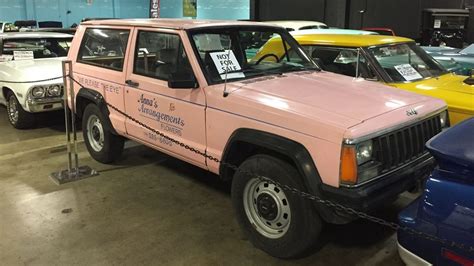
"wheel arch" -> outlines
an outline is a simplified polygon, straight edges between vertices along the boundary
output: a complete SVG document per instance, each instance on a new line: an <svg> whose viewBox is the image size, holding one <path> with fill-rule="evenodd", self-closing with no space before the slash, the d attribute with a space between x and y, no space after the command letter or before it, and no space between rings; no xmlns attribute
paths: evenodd
<svg viewBox="0 0 474 266"><path fill-rule="evenodd" d="M110 112L104 99L104 96L98 91L82 87L77 93L75 99L75 113L78 117L82 119L84 111L87 105L91 104L95 104L99 109L106 119L104 126L114 134L119 135L113 127L109 117Z"/></svg>
<svg viewBox="0 0 474 266"><path fill-rule="evenodd" d="M15 93L12 89L6 86L3 86L2 89L2 95L5 100L7 100L7 95L10 90L12 92Z"/></svg>
<svg viewBox="0 0 474 266"><path fill-rule="evenodd" d="M221 162L230 163L239 166L245 159L252 155L261 153L273 155L288 162L296 168L301 175L306 186L311 192L316 192L315 190L322 182L319 174L311 156L305 147L299 143L284 137L267 132L246 128L242 128L236 130L231 136L225 147ZM233 170L221 164L219 171L222 178L228 180L232 178L233 174Z"/></svg>
<svg viewBox="0 0 474 266"><path fill-rule="evenodd" d="M287 138L267 132L246 128L242 128L234 131L226 145L221 161L219 172L220 176L225 180L231 180L235 171L221 163L228 163L238 166L247 158L253 155L261 153L272 155L289 163L294 166L299 173L306 188L310 194L324 198L321 187L323 184L315 163L307 149L302 144ZM337 214L334 210L320 203L314 202L313 207L314 205L321 217L326 221L332 223L345 223L345 219Z"/></svg>

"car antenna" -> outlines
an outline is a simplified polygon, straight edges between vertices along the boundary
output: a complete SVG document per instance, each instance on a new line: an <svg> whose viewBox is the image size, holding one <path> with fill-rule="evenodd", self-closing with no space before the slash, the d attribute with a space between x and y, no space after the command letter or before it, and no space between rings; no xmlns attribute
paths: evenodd
<svg viewBox="0 0 474 266"><path fill-rule="evenodd" d="M232 41L232 39L230 39L228 50L226 62L225 67L225 77L224 82L225 80L224 86L223 97L225 98L230 94L227 92L227 88L228 72L228 64L230 60L230 56Z"/></svg>

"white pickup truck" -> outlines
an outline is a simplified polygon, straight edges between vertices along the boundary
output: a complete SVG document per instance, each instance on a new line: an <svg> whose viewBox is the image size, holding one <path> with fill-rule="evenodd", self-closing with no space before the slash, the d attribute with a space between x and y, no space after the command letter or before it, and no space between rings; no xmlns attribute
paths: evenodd
<svg viewBox="0 0 474 266"><path fill-rule="evenodd" d="M15 128L22 129L28 128L34 125L35 121L34 113L58 110L63 108L62 100L63 86L62 74L61 62L67 55L72 38L71 35L59 33L45 33L22 32L20 33L10 33L0 34L0 85L1 89L0 94L0 104L6 105L8 114L9 121ZM44 80L40 82L30 83L21 83L31 81L37 81Z"/></svg>

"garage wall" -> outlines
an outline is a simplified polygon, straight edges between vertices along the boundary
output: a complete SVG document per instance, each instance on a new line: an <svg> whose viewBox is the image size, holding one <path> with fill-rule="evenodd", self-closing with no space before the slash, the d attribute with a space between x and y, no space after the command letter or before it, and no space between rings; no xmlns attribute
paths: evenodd
<svg viewBox="0 0 474 266"><path fill-rule="evenodd" d="M474 0L251 0L251 9L252 18L258 20L274 20L281 19L302 20L300 19L322 21L333 27L359 29L362 27L386 27L394 29L399 35L414 38L418 38L421 24L421 13L424 8L449 8L474 7ZM471 12L470 41L474 43L474 11ZM362 17L360 11L365 10Z"/></svg>
<svg viewBox="0 0 474 266"><path fill-rule="evenodd" d="M250 15L250 0L197 0L197 19L249 19ZM183 13L183 0L161 0L161 17L166 18L181 18Z"/></svg>
<svg viewBox="0 0 474 266"><path fill-rule="evenodd" d="M398 35L414 38L418 38L421 25L421 13L424 8L460 8L465 5L474 5L474 0L398 0L394 1L390 0L351 0L351 6L348 27L358 29L362 26L367 27L386 27L394 29ZM360 10L366 11L362 17ZM474 20L474 17L471 16L471 20Z"/></svg>
<svg viewBox="0 0 474 266"><path fill-rule="evenodd" d="M144 17L148 17L149 9L149 0L91 0L92 4L87 4L86 0L0 0L0 20L11 21L30 19L40 21L50 20L57 21L62 21L64 26L69 26L74 23L79 23L81 19L88 17L125 18Z"/></svg>
<svg viewBox="0 0 474 266"><path fill-rule="evenodd" d="M291 20L295 19L304 20L312 20L323 21L325 13L325 3L328 1L322 0L310 0L312 1L304 0L259 0L255 2L259 11L258 19L263 21L268 20Z"/></svg>

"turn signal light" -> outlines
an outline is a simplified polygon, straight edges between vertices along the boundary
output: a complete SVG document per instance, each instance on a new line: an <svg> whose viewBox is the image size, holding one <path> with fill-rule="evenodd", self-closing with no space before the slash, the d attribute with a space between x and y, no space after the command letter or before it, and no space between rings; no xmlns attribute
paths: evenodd
<svg viewBox="0 0 474 266"><path fill-rule="evenodd" d="M342 150L341 159L340 179L341 183L348 184L352 185L357 183L357 169L356 154L355 147L353 146L343 146Z"/></svg>

